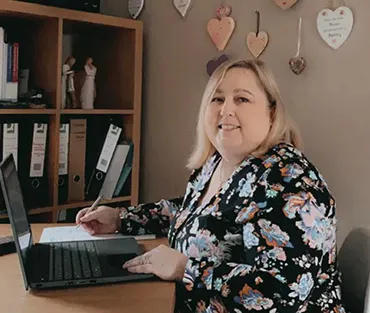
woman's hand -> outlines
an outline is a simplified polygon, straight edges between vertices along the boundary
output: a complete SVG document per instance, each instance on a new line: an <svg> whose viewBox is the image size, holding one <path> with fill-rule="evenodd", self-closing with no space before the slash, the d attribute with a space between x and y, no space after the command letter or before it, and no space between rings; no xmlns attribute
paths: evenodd
<svg viewBox="0 0 370 313"><path fill-rule="evenodd" d="M164 245L161 245L156 248L146 253L126 262L122 267L126 269L130 272L135 273L151 273L164 280L181 280L184 274L188 258L177 250L168 247Z"/></svg>
<svg viewBox="0 0 370 313"><path fill-rule="evenodd" d="M89 208L81 209L76 216L76 224L82 223L81 226L88 232L92 235L97 234L106 234L113 233L120 229L120 223L119 210L106 206L99 206L96 210L90 213L86 214Z"/></svg>

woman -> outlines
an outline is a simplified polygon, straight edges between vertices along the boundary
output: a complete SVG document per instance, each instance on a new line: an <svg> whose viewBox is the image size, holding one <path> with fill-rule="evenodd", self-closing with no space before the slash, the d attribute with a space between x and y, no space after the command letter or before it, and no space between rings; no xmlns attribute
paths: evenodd
<svg viewBox="0 0 370 313"><path fill-rule="evenodd" d="M71 106L72 108L75 101L74 97L74 92L73 75L74 71L72 70L73 66L75 63L76 59L72 56L68 56L65 62L62 67L62 109L66 108L67 106L67 99L70 103L70 108ZM67 93L71 97L67 98Z"/></svg>
<svg viewBox="0 0 370 313"><path fill-rule="evenodd" d="M82 85L80 98L82 109L93 109L94 107L94 103L96 96L95 78L97 70L97 68L93 65L93 61L92 57L88 57L86 60L84 68L85 73L85 77L83 85Z"/></svg>
<svg viewBox="0 0 370 313"><path fill-rule="evenodd" d="M200 109L197 132L197 143L189 162L189 168L193 169L184 197L135 207L115 209L104 206L86 216L84 208L76 217L90 233L105 233L119 230L127 235L147 232L168 235L170 247L161 246L124 264L129 271L153 273L162 279L178 281L177 310L181 312L334 312L345 312L341 299L341 284L336 262L336 232L335 203L323 178L315 167L300 151L299 136L286 115L275 79L262 61L230 61L220 66L212 75L205 90Z"/></svg>

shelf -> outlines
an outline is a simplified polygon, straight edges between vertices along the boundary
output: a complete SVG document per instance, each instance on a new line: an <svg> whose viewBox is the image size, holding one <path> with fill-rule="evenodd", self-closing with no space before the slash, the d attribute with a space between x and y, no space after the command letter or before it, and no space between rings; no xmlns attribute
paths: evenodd
<svg viewBox="0 0 370 313"><path fill-rule="evenodd" d="M11 115L9 114L15 115L19 114L21 115L25 115L32 114L39 115L43 114L48 115L52 115L56 114L56 110L54 109L7 109L4 108L0 109L0 115Z"/></svg>
<svg viewBox="0 0 370 313"><path fill-rule="evenodd" d="M31 209L28 211L28 215L35 215L45 213L53 212L53 207L45 207L43 208ZM5 214L0 214L0 219L8 218L9 217Z"/></svg>
<svg viewBox="0 0 370 313"><path fill-rule="evenodd" d="M19 42L19 46L24 48L19 50L19 68L29 69L29 88L40 88L44 90L45 102L49 105L44 109L19 108L15 106L0 108L0 126L5 123L29 120L36 124L44 121L48 123L47 155L45 160L47 172L45 172L48 182L45 207L32 209L27 212L34 221L57 222L59 210L72 210L91 206L93 201L77 201L58 204L59 192L60 125L72 119L86 119L88 126L96 122L96 126L86 137L92 142L86 142L90 147L98 137L105 139L106 134L98 131L104 119L122 125L122 136L134 141L134 150L130 184L126 185L124 194L130 195L100 202L103 204L115 206L122 203L131 205L138 203L140 162L142 87L143 22L138 20L72 10L20 1L8 0L0 0L0 17L3 29L8 29L8 36ZM77 60L74 65L76 100L80 102L81 85L86 57L91 56L98 70L95 81L97 92L93 110L73 109L62 109L62 65L70 54ZM7 214L0 214L0 219L7 219ZM80 199L85 199L82 194Z"/></svg>
<svg viewBox="0 0 370 313"><path fill-rule="evenodd" d="M86 207L91 205L95 202L93 201L80 201L82 202L68 203L69 204L58 205L58 210L68 209L77 208L81 208L86 206ZM99 203L102 205L104 204L108 204L120 202L128 201L132 200L131 199L130 195L125 197L117 197L110 200L103 200Z"/></svg>
<svg viewBox="0 0 370 313"><path fill-rule="evenodd" d="M130 29L143 30L143 22L141 21L131 19L127 19L95 13L85 12L60 8L51 6L42 5L20 1L8 0L0 0L0 14L11 16L15 14L20 15L20 14L31 17L39 17L43 18L47 17L54 18L59 18L103 25L117 27L121 27Z"/></svg>
<svg viewBox="0 0 370 313"><path fill-rule="evenodd" d="M82 115L93 115L97 114L115 115L113 114L122 115L132 115L134 114L134 110L126 109L94 109L90 110L78 109L63 109L59 112L62 114L66 114L75 115L75 114Z"/></svg>

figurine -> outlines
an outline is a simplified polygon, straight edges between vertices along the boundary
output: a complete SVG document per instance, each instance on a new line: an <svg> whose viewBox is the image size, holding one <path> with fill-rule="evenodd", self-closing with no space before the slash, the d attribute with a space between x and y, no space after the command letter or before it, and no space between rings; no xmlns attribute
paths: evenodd
<svg viewBox="0 0 370 313"><path fill-rule="evenodd" d="M74 71L70 71L72 72L68 74L67 79L67 108L71 108L75 109L79 107L77 107L76 99L74 81Z"/></svg>
<svg viewBox="0 0 370 313"><path fill-rule="evenodd" d="M73 72L72 68L75 63L76 59L72 56L68 56L62 68L62 96L61 107L62 109L66 108L67 104L67 91L68 93L67 84L67 79L68 75L72 74Z"/></svg>
<svg viewBox="0 0 370 313"><path fill-rule="evenodd" d="M93 58L89 56L86 60L84 68L85 73L85 77L81 90L80 98L82 109L93 109L94 107L94 103L96 96L95 78L97 69L93 64Z"/></svg>

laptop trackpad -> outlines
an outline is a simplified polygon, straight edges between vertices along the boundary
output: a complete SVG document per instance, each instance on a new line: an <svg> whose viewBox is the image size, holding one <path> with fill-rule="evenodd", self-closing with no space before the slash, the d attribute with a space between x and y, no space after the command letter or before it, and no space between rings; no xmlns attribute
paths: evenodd
<svg viewBox="0 0 370 313"><path fill-rule="evenodd" d="M134 238L123 238L125 239L101 240L95 241L96 250L101 264L104 268L110 272L109 268L123 271L122 266L125 262L135 257L139 254L140 250L139 246L137 242Z"/></svg>
<svg viewBox="0 0 370 313"><path fill-rule="evenodd" d="M140 250L140 248L137 242L134 238L125 238L121 239L101 240L99 240L95 241L95 245L98 255L106 255L127 254L139 254Z"/></svg>

